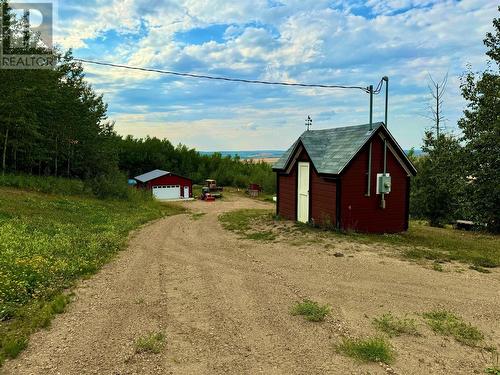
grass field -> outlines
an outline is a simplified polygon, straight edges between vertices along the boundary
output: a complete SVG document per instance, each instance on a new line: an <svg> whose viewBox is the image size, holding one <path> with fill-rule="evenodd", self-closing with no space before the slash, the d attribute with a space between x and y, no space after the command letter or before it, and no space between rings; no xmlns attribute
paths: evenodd
<svg viewBox="0 0 500 375"><path fill-rule="evenodd" d="M143 223L162 216L175 214L183 211L180 207L172 205L161 205L150 200L140 199L133 201L107 201L84 197L73 197L57 195L49 195L5 188L0 188L0 363L6 359L14 357L26 346L29 335L38 328L48 326L54 314L62 312L70 299L69 290L78 279L93 274L117 252L125 244L128 233Z"/></svg>
<svg viewBox="0 0 500 375"><path fill-rule="evenodd" d="M500 266L500 237L478 232L469 232L447 228L440 228L432 227L420 221L411 221L409 230L405 233L390 235L371 235L367 236L359 235L369 241L379 242L412 247L412 249L406 251L404 256L408 258L419 259L425 259L441 261L458 261L482 267L496 267Z"/></svg>
<svg viewBox="0 0 500 375"><path fill-rule="evenodd" d="M418 221L411 221L409 230L405 233L384 235L349 232L345 233L332 230L326 230L302 224L295 224L291 232L289 227L278 227L279 221L273 219L273 210L238 210L221 215L220 220L225 228L235 232L245 237L259 239L259 233L267 240L284 237L293 242L293 238L297 237L297 243L304 244L326 240L337 240L358 242L366 244L372 243L377 244L391 245L401 250L399 253L403 258L417 260L429 260L437 262L457 261L468 264L474 269L485 272L484 267L492 268L500 266L500 237L483 233L462 231L449 228L435 228Z"/></svg>

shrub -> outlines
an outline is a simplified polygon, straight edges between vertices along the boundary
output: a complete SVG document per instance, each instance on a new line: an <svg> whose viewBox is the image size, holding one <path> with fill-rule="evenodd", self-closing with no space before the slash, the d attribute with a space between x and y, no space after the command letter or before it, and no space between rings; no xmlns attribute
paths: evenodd
<svg viewBox="0 0 500 375"><path fill-rule="evenodd" d="M125 175L117 170L114 170L107 173L108 174L103 174L91 179L87 182L92 190L96 197L103 199L104 198L108 198L126 200L129 196L129 188L127 184L127 179Z"/></svg>

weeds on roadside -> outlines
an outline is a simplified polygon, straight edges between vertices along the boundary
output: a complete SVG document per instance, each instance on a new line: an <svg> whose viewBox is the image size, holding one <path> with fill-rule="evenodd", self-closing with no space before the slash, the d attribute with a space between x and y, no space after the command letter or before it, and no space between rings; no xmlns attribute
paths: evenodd
<svg viewBox="0 0 500 375"><path fill-rule="evenodd" d="M265 231L263 232L257 232L249 233L245 235L245 238L258 241L273 241L276 237L276 236L273 232L269 231Z"/></svg>
<svg viewBox="0 0 500 375"><path fill-rule="evenodd" d="M243 209L225 213L219 216L219 220L224 228L240 235L247 239L259 241L271 241L275 240L276 236L271 230L258 230L256 231L251 227L254 222L260 223L273 224L273 214L270 210L256 209Z"/></svg>
<svg viewBox="0 0 500 375"><path fill-rule="evenodd" d="M21 351L25 349L28 343L29 334L35 330L41 328L45 328L49 326L54 316L64 312L67 305L70 301L70 296L62 294L58 294L49 301L39 301L27 305L21 310L14 310L13 315L6 318L9 322L5 324L11 329L5 331L0 325L0 366L6 358L16 358Z"/></svg>
<svg viewBox="0 0 500 375"><path fill-rule="evenodd" d="M377 318L374 318L373 323L376 328L387 334L391 337L398 336L405 334L409 335L418 336L420 335L417 329L416 322L414 319L408 318L400 318L393 316L390 312Z"/></svg>
<svg viewBox="0 0 500 375"><path fill-rule="evenodd" d="M489 367L485 369L485 373L495 375L500 375L500 367L498 366L492 366L494 367Z"/></svg>
<svg viewBox="0 0 500 375"><path fill-rule="evenodd" d="M484 349L491 354L491 360L492 366L487 367L484 372L487 374L498 375L500 375L500 366L499 361L500 357L496 347L490 347L492 346L483 348ZM484 359L484 354L483 357Z"/></svg>
<svg viewBox="0 0 500 375"><path fill-rule="evenodd" d="M89 277L114 256L125 244L129 231L150 220L160 217L185 212L181 206L172 204L159 204L151 199L123 201L113 200L98 200L82 196L61 196L0 188L0 364L5 359L15 357L25 345L30 335L38 329L49 326L54 315L63 311L67 302L67 297L58 295L73 286L78 279Z"/></svg>
<svg viewBox="0 0 500 375"><path fill-rule="evenodd" d="M291 310L291 314L295 316L298 315L304 316L305 319L309 321L316 322L323 321L326 316L330 310L328 306L326 305L321 306L316 302L307 299L302 302L297 303Z"/></svg>
<svg viewBox="0 0 500 375"><path fill-rule="evenodd" d="M251 225L253 221L262 222L272 222L273 212L269 210L257 209L240 209L242 210L231 211L223 214L219 216L219 219L225 229L241 234L251 229Z"/></svg>
<svg viewBox="0 0 500 375"><path fill-rule="evenodd" d="M197 213L192 213L191 215L191 219L196 221L200 219L206 215L206 213L202 212L195 212Z"/></svg>
<svg viewBox="0 0 500 375"><path fill-rule="evenodd" d="M443 265L438 262L434 262L432 268L434 270L439 272L443 272L444 270Z"/></svg>
<svg viewBox="0 0 500 375"><path fill-rule="evenodd" d="M160 353L164 345L165 341L165 335L160 332L153 332L148 334L137 339L135 343L136 353L151 353L156 354Z"/></svg>
<svg viewBox="0 0 500 375"><path fill-rule="evenodd" d="M481 273L491 273L491 271L490 270L478 265L472 265L468 267L470 268L468 269L474 270Z"/></svg>
<svg viewBox="0 0 500 375"><path fill-rule="evenodd" d="M423 316L429 326L434 332L447 336L451 336L461 343L468 346L476 346L480 341L484 339L484 334L477 328L468 323L465 322L459 317L450 312L443 310L436 310L430 312L424 313Z"/></svg>
<svg viewBox="0 0 500 375"><path fill-rule="evenodd" d="M364 362L378 362L391 363L394 358L394 353L386 339L375 337L374 338L362 339L344 339L341 344L336 346L337 351L340 353Z"/></svg>
<svg viewBox="0 0 500 375"><path fill-rule="evenodd" d="M6 357L11 359L16 358L19 354L21 352L26 348L28 343L28 339L24 337L14 337L10 338L5 338L2 343L2 349L3 353ZM3 357L0 362L3 362Z"/></svg>

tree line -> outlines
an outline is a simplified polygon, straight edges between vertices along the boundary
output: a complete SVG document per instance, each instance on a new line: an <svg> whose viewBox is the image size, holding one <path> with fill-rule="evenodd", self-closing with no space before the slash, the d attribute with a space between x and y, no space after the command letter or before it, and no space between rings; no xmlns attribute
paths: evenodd
<svg viewBox="0 0 500 375"><path fill-rule="evenodd" d="M33 55L39 54L50 55L60 61L54 69L0 69L0 106L1 166L2 172L23 172L42 175L92 177L106 172L116 164L116 158L109 146L113 135L113 123L106 118L107 106L103 100L102 95L98 95L86 81L82 66L74 61L70 51L65 53L43 47L39 42L41 37L25 27L27 20L15 17L7 2L1 0L2 20L2 38L1 43L4 54ZM12 42L18 38L23 41Z"/></svg>
<svg viewBox="0 0 500 375"><path fill-rule="evenodd" d="M218 184L225 186L246 187L251 183L260 184L267 193L275 193L276 179L269 164L262 162L255 163L250 161L243 161L238 157L223 156L219 153L208 155L203 155L193 149L181 144L175 147L166 139L151 138L139 139L128 136L123 138L117 136L119 168L129 176L135 176L159 167L193 179L195 183L200 183L209 178L216 179Z"/></svg>
<svg viewBox="0 0 500 375"><path fill-rule="evenodd" d="M12 47L12 39L21 38L25 41L36 41L37 36L23 29L23 20L16 19L5 0L0 0L2 11L2 46L5 53L52 54L59 60L55 69L39 70L0 70L0 166L2 173L25 173L34 175L78 178L88 182L99 196L116 196L118 189L123 195L126 188L124 181L128 178L159 167L192 178L197 184L208 178L216 179L220 184L243 187L250 183L260 183L269 194L275 191L275 177L270 166L264 163L253 164L219 154L203 155L183 145L174 146L167 139L122 137L115 133L114 123L107 118L107 105L86 80L82 66L73 60L71 51L63 52L54 49L48 50L37 43L25 43L20 47ZM460 218L471 220L493 232L500 232L500 20L496 17L493 21L494 31L487 34L484 43L487 49L488 67L484 72L469 71L463 76L461 87L463 96L468 103L458 124L462 134L456 136L442 132L427 132L424 139L424 156L413 159L419 173L412 182L410 210L412 217L426 219L433 225L443 225Z"/></svg>
<svg viewBox="0 0 500 375"><path fill-rule="evenodd" d="M207 156L181 145L174 147L169 141L155 138L135 139L129 136L124 138L116 134L113 122L107 118L107 105L86 80L82 65L74 61L71 51L63 53L55 49L49 49L40 45L38 36L25 27L26 19L15 17L6 0L0 0L2 11L2 46L5 54L39 54L52 55L59 61L54 69L32 70L16 70L0 69L0 167L3 173L25 173L43 176L56 176L78 178L94 182L90 185L110 191L113 185L122 183L126 179L158 167L192 178L196 183L208 178L217 179L221 184L243 187L251 182L260 183L268 193L274 191L275 183L271 167L263 163L254 164L240 161L239 158L223 157L219 154ZM22 39L17 43L11 43L16 39Z"/></svg>
<svg viewBox="0 0 500 375"><path fill-rule="evenodd" d="M424 155L413 160L419 172L412 182L410 209L413 217L427 219L431 225L440 226L461 219L473 221L478 226L495 233L500 233L500 18L494 18L493 23L494 31L487 33L483 42L487 50L487 69L482 72L475 72L470 69L462 76L461 85L462 94L467 103L463 116L458 122L458 126L461 131L460 135L447 134L437 131L429 131L425 134L423 147Z"/></svg>

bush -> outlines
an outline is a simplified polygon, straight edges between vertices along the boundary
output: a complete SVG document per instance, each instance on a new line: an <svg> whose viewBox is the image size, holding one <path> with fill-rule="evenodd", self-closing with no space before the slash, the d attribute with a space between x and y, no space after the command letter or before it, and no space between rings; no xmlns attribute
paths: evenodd
<svg viewBox="0 0 500 375"><path fill-rule="evenodd" d="M425 133L423 150L426 154L413 160L418 172L417 176L413 179L411 185L410 212L412 217L425 219L433 226L440 227L457 219L468 217L462 200L465 193L467 182L464 176L461 160L463 151L459 139L449 135L440 135L438 139L430 132Z"/></svg>
<svg viewBox="0 0 500 375"><path fill-rule="evenodd" d="M125 175L121 172L117 170L113 170L108 172L107 174L100 175L89 180L88 184L92 190L96 197L103 199L107 198L124 200L128 199L129 195L129 188L127 184L127 179Z"/></svg>

